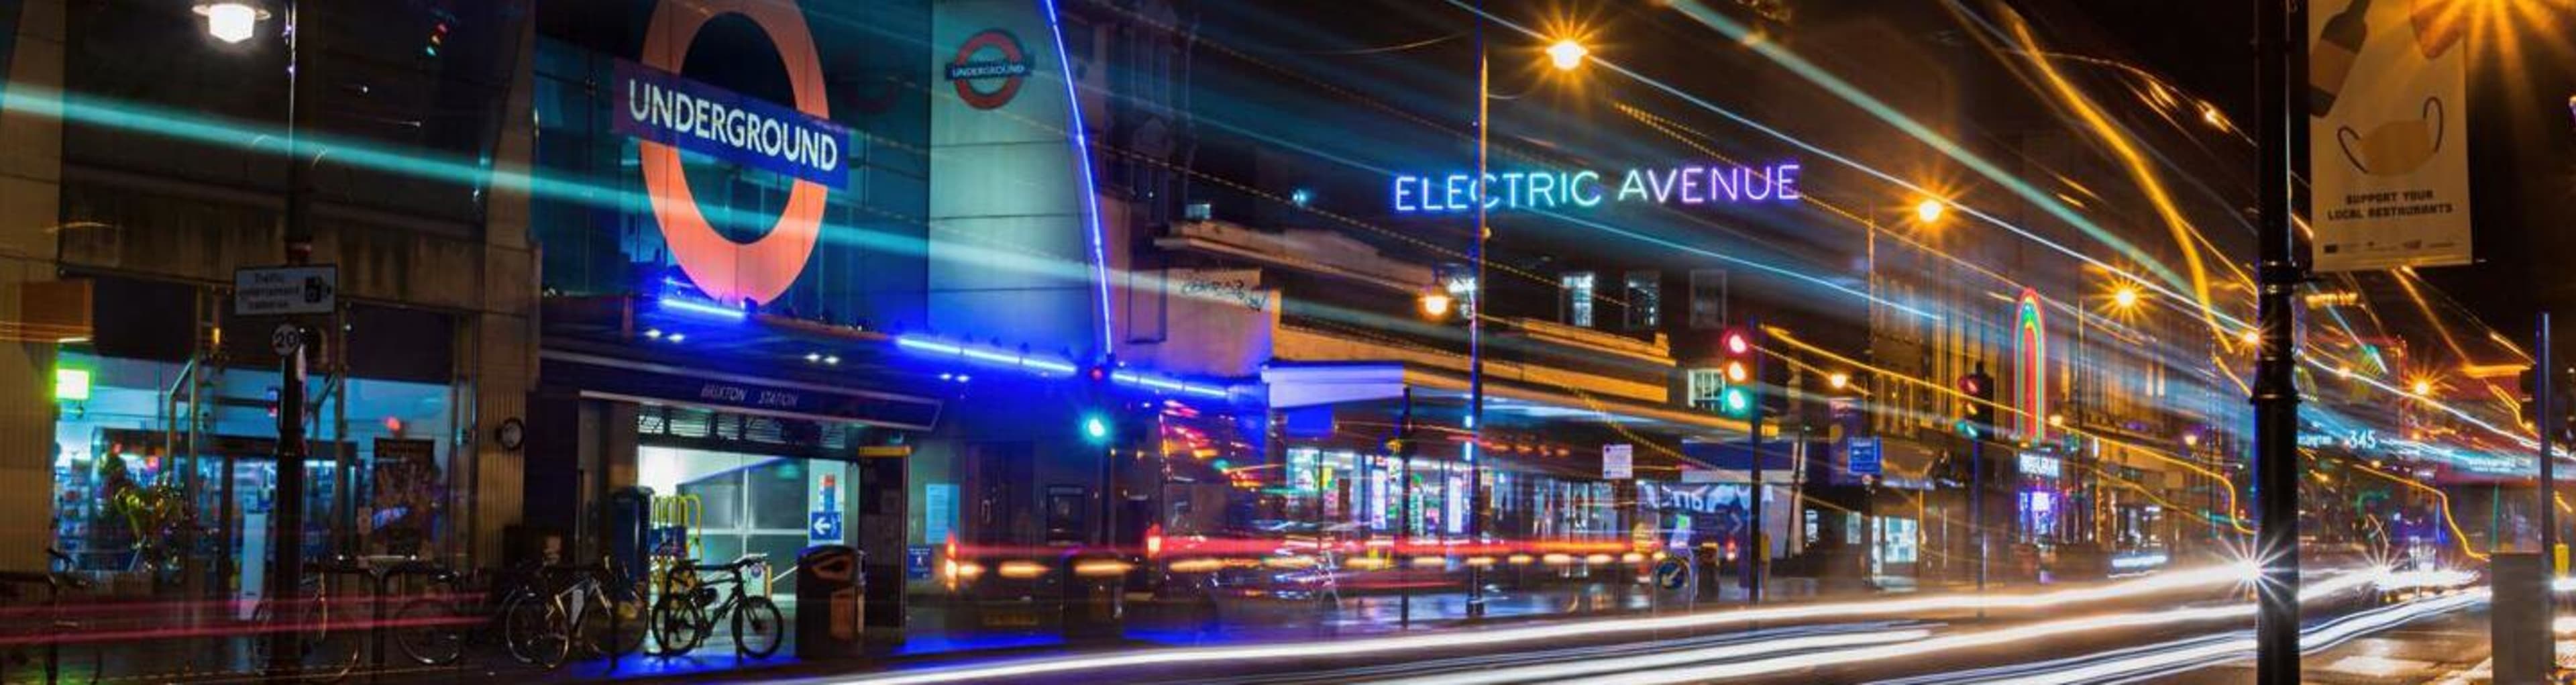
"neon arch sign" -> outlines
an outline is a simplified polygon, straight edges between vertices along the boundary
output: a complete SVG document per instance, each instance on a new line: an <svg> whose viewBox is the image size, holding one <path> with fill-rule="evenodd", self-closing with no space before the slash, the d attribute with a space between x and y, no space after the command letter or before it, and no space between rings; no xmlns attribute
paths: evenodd
<svg viewBox="0 0 2576 685"><path fill-rule="evenodd" d="M2013 380L2014 406L2021 410L2013 416L2017 430L2024 440L2035 442L2045 441L2048 435L2047 378L2047 346L2044 322L2044 305L2035 290L2026 288L2017 301L2015 335L2018 368Z"/></svg>

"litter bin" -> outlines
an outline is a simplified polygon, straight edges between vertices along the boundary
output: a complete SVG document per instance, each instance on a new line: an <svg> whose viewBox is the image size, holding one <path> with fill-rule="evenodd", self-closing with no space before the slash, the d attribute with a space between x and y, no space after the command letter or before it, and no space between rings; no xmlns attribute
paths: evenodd
<svg viewBox="0 0 2576 685"><path fill-rule="evenodd" d="M855 657L861 655L863 634L865 581L860 571L858 550L846 545L827 544L808 547L799 553L795 580L797 607L795 641L795 654L800 659Z"/></svg>

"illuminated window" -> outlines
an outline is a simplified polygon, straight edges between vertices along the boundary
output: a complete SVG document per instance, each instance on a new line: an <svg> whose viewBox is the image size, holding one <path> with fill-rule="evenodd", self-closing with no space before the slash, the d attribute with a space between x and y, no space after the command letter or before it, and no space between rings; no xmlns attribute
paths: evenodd
<svg viewBox="0 0 2576 685"><path fill-rule="evenodd" d="M1574 326L1588 328L1594 326L1594 315L1595 275L1591 272L1571 272L1562 275L1560 283L1564 298L1562 311L1564 323Z"/></svg>

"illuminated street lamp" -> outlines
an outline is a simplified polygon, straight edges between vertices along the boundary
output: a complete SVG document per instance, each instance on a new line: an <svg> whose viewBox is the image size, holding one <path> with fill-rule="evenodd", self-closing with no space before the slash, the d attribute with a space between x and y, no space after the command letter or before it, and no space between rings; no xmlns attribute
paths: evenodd
<svg viewBox="0 0 2576 685"><path fill-rule="evenodd" d="M1844 389L1849 385L1850 377L1848 373L1840 372L1834 372L1827 376L1827 384L1831 389L1838 390Z"/></svg>
<svg viewBox="0 0 2576 685"><path fill-rule="evenodd" d="M1581 67L1589 53L1589 49L1573 39L1561 39L1549 46L1546 52L1553 67L1560 71L1570 71Z"/></svg>
<svg viewBox="0 0 2576 685"><path fill-rule="evenodd" d="M2118 287L2113 294L2113 302L2116 307L2123 310L2132 309L2140 303L2141 295L2134 286L2124 284Z"/></svg>
<svg viewBox="0 0 2576 685"><path fill-rule="evenodd" d="M2429 396L2432 392L2434 388L2433 384L2430 380L2420 379L2413 382L2410 389L2414 395L2421 397Z"/></svg>
<svg viewBox="0 0 2576 685"><path fill-rule="evenodd" d="M239 43L254 37L257 24L270 16L267 11L243 0L218 0L199 3L193 6L193 12L206 18L206 30L210 36L227 43Z"/></svg>
<svg viewBox="0 0 2576 685"><path fill-rule="evenodd" d="M1926 198L1917 202L1914 207L1914 213L1919 223L1926 224L1932 224L1938 222L1943 216L1946 211L1946 205L1938 199Z"/></svg>
<svg viewBox="0 0 2576 685"><path fill-rule="evenodd" d="M1418 303L1422 314L1431 319L1445 319L1451 312L1454 300L1450 295L1444 292L1430 292L1420 295Z"/></svg>

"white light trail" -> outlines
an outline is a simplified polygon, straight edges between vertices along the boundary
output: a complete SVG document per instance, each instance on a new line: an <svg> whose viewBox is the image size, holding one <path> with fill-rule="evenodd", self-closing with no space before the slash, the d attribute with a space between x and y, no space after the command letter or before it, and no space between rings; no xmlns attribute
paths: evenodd
<svg viewBox="0 0 2576 685"><path fill-rule="evenodd" d="M2234 563L2181 570L2095 587L2034 594L1946 595L1809 605L1792 605L1672 616L1581 621L1490 630L1452 631L1431 634L1232 647L1153 649L899 674L877 674L816 682L910 685L986 680L1008 680L1107 669L1285 659L1342 657L1456 649L1642 632L1671 631L1771 621L1816 621L1846 618L1901 616L1986 609L2008 611L2083 605L2116 599L2182 591L2220 589L2252 581L2255 575L2252 563ZM2346 588L2369 581L2374 574L2348 573L2311 586Z"/></svg>
<svg viewBox="0 0 2576 685"><path fill-rule="evenodd" d="M1675 669L1643 657L1593 660L1586 682L1639 684L1713 682L1824 667L1947 653L2091 631L2133 629L2185 623L2244 620L2254 616L2255 606L2244 602L2225 605L2075 618L1891 644ZM2303 601L2314 601L2373 585L2390 575L2383 571L2346 573L2305 585L2299 595ZM1556 667L1528 667L1477 672L1414 682L1461 685L1546 679L1543 670ZM1611 675L1600 675L1608 671L1626 671Z"/></svg>

